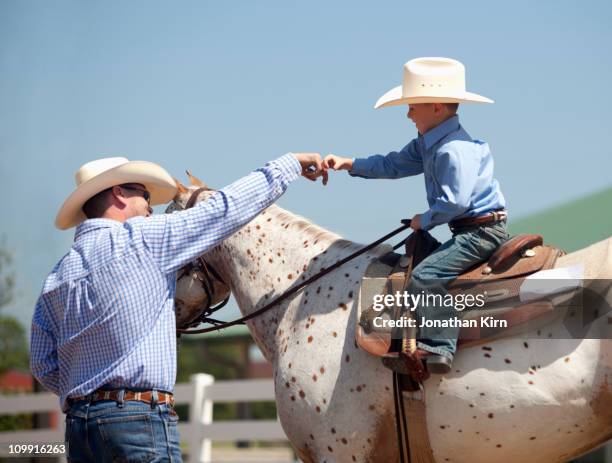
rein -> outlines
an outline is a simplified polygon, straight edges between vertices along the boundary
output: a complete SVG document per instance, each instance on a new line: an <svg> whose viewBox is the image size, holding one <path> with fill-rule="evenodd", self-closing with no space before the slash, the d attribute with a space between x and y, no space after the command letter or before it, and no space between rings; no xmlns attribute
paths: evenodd
<svg viewBox="0 0 612 463"><path fill-rule="evenodd" d="M405 218L402 222L402 226L344 258L338 261L328 268L322 268L318 273L299 284L288 290L261 308L252 313L235 320L228 322L222 323L216 320L208 319L218 326L192 330L176 330L181 334L201 334L216 331L236 325L241 324L266 312L276 305L294 294L306 286L324 276L353 259L379 245L410 227L410 220ZM207 188L199 188L193 192L184 209L192 208L195 203L199 194ZM207 264L214 273L218 275L211 265ZM215 310L222 307L224 304L213 309ZM209 307L203 312L208 313ZM226 283L219 278L224 284Z"/></svg>

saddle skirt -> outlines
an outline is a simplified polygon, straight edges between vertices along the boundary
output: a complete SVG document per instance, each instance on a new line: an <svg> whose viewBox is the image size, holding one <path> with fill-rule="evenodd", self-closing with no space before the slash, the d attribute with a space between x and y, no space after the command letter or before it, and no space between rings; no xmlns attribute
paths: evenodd
<svg viewBox="0 0 612 463"><path fill-rule="evenodd" d="M451 296L461 295L484 298L484 307L457 314L468 323L463 323L459 333L458 348L484 343L496 338L514 335L525 329L527 323L530 328L541 327L551 322L557 315L553 310L552 296L527 303L520 302L520 289L526 277L542 270L551 269L563 251L543 244L541 235L517 235L500 246L488 261L483 262L456 278L446 289ZM392 288L398 288L397 281L407 281L412 268L425 256L419 256L418 262L410 255L415 246L412 242L412 249L407 249L409 255L405 256L395 253L389 253L370 264L362 280L357 310L356 342L363 349L375 356L382 356L390 350L393 338L397 336L397 329L384 320L397 320L397 307L382 304L385 296L392 296ZM430 253L436 248L427 240L434 239L429 235L424 243ZM471 318L479 321L470 323ZM415 240L423 239L423 234Z"/></svg>

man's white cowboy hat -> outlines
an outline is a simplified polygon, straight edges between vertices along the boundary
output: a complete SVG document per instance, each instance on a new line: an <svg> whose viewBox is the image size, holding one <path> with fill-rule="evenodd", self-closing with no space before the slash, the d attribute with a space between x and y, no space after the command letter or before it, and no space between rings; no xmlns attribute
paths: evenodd
<svg viewBox="0 0 612 463"><path fill-rule="evenodd" d="M138 183L144 185L149 192L151 205L164 204L173 199L177 192L177 187L174 180L165 169L154 163L143 161L131 161L123 157L111 157L92 161L82 165L76 173L75 178L77 187L64 202L56 217L55 224L58 229L68 229L87 219L82 209L85 202L100 192L114 186L129 183Z"/></svg>
<svg viewBox="0 0 612 463"><path fill-rule="evenodd" d="M391 106L412 103L464 103L468 102L487 103L493 103L493 100L477 94L465 91L465 68L462 63L454 59L438 57L424 57L411 60L404 64L403 85L395 87L379 98L375 105L375 109Z"/></svg>

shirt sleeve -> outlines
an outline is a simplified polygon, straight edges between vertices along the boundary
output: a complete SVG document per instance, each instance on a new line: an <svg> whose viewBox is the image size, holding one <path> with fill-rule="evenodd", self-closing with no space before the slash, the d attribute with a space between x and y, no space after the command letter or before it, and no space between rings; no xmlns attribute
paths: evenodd
<svg viewBox="0 0 612 463"><path fill-rule="evenodd" d="M226 238L241 228L281 196L291 182L297 179L301 171L301 167L295 156L290 153L269 163L245 177L214 193L205 201L200 202L188 210L167 214L156 215L142 220L142 231L145 244L150 250L154 258L165 272L175 271L217 245Z"/></svg>
<svg viewBox="0 0 612 463"><path fill-rule="evenodd" d="M447 223L463 213L469 208L471 196L477 182L479 165L478 161L474 156L464 155L450 148L445 151L437 152L434 161L434 179L439 185L440 194L434 198L434 202L428 211L421 216L421 226L424 230L428 230L440 224Z"/></svg>
<svg viewBox="0 0 612 463"><path fill-rule="evenodd" d="M41 295L36 305L32 322L31 331L30 360L30 364L31 372L43 386L54 393L59 396L61 393L59 385L59 374L57 350L57 342L53 334L52 328L48 318L46 305L43 294Z"/></svg>
<svg viewBox="0 0 612 463"><path fill-rule="evenodd" d="M394 179L421 174L423 171L423 164L421 155L417 145L417 139L414 139L399 152L393 151L385 155L378 154L372 155L366 158L358 158L354 160L352 169L349 171L349 175L357 177L367 178Z"/></svg>

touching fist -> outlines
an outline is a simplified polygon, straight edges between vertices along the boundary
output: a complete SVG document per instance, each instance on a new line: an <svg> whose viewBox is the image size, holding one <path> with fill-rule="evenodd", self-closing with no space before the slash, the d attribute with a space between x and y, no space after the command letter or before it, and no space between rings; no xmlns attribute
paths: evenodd
<svg viewBox="0 0 612 463"><path fill-rule="evenodd" d="M330 168L334 170L350 170L353 165L353 161L351 158L347 158L339 156L332 154L328 154L323 161L324 170Z"/></svg>
<svg viewBox="0 0 612 463"><path fill-rule="evenodd" d="M302 167L302 171L301 175L312 181L316 181L317 178L322 177L323 184L326 185L328 180L328 175L327 168L323 166L323 162L319 153L293 153L296 158Z"/></svg>

